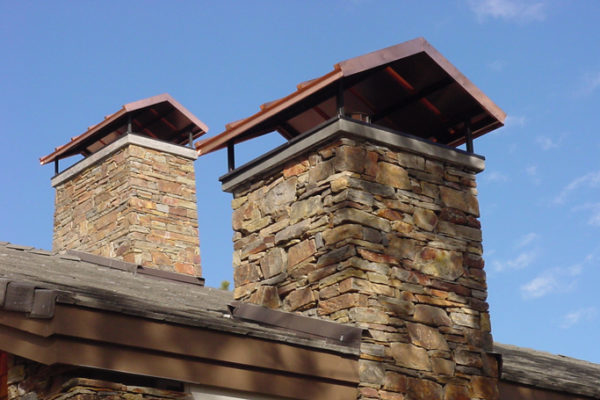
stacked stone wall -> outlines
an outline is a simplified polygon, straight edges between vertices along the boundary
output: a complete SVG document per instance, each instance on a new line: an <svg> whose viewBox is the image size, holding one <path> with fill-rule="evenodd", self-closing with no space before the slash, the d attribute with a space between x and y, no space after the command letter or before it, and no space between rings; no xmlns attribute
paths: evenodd
<svg viewBox="0 0 600 400"><path fill-rule="evenodd" d="M8 387L7 396L8 400L40 400L44 399L61 400L115 400L119 399L130 400L191 400L192 396L188 393L159 389L150 387L132 386L114 382L78 377L76 369L66 366L48 366L18 357L8 355Z"/></svg>
<svg viewBox="0 0 600 400"><path fill-rule="evenodd" d="M134 145L128 145L69 179L56 187L53 250L58 251L68 249L84 251L103 256L122 259L136 264L200 276L201 274L194 169L193 161L182 157Z"/></svg>
<svg viewBox="0 0 600 400"><path fill-rule="evenodd" d="M234 190L233 209L235 298L269 307L357 325L365 329L361 350L359 399L415 399L438 400L481 399L492 400L498 398L496 359L491 355L492 341L488 307L475 177L473 172L448 162L428 159L420 155L356 139L343 138L295 159L284 167L259 177Z"/></svg>

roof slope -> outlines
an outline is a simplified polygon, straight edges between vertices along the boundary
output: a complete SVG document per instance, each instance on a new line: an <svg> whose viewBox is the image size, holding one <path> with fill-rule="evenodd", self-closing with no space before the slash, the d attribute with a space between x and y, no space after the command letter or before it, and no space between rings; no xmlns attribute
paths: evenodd
<svg viewBox="0 0 600 400"><path fill-rule="evenodd" d="M296 91L280 99L261 105L259 112L247 118L227 124L225 131L213 137L197 142L196 147L200 155L223 148L230 143L238 143L276 130L287 139L297 136L338 115L338 103L342 102L345 115L367 115L372 123L445 144L456 146L464 142L465 122L469 122L473 137L480 136L503 125L506 114L422 37L409 41L335 64L333 70L318 78L298 84Z"/></svg>

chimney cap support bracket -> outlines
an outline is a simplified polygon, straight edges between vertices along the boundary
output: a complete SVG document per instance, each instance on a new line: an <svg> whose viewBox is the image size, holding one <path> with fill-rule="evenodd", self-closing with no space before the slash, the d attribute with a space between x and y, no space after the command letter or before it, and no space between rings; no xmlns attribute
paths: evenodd
<svg viewBox="0 0 600 400"><path fill-rule="evenodd" d="M465 125L465 133L466 147L466 151L469 153L474 153L473 140L472 134L471 123L469 118L467 118L464 123Z"/></svg>
<svg viewBox="0 0 600 400"><path fill-rule="evenodd" d="M235 169L235 155L234 142L230 140L227 144L227 150L228 168L229 173Z"/></svg>

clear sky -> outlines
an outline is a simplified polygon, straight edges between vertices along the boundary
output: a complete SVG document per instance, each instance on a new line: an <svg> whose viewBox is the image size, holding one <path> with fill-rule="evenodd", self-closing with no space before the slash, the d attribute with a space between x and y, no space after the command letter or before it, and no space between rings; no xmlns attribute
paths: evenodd
<svg viewBox="0 0 600 400"><path fill-rule="evenodd" d="M478 178L493 333L496 341L554 352L600 363L600 133L600 1L516 0L378 1L374 0L284 1L0 1L0 240L51 249L54 190L49 186L54 166L40 166L38 159L127 103L167 91L211 128L209 135L221 133L226 123L255 114L260 104L290 93L299 82L325 74L339 61L421 36L423 36L508 114L506 126L475 141L475 152L486 157L487 168ZM230 195L221 192L218 177L226 172L226 154L222 151L198 159L196 165L203 272L209 286L218 286L223 279L232 280ZM240 161L262 154L282 141L275 136L236 148Z"/></svg>

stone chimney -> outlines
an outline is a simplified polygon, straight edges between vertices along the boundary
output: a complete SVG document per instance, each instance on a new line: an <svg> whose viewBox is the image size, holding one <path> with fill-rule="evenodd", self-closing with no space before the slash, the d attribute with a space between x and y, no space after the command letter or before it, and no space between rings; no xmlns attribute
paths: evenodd
<svg viewBox="0 0 600 400"><path fill-rule="evenodd" d="M201 153L228 146L231 161L235 141L272 129L291 137L288 143L221 177L224 190L233 193L234 265L235 299L364 328L359 364L361 381L356 397L362 399L493 400L498 398L498 361L493 353L475 176L484 169L484 158L473 153L472 138L501 126L504 114L423 39L419 39L337 64L332 73L299 86L297 92L281 100L263 106L258 114L228 127L224 133L198 147ZM349 118L363 109L370 109L370 118ZM467 151L454 148L464 141Z"/></svg>
<svg viewBox="0 0 600 400"><path fill-rule="evenodd" d="M193 139L206 132L207 127L167 94L127 104L121 109L53 153L41 159L42 163L55 161L57 173L50 182L56 190L53 243L53 251L78 250L158 269L201 276L194 165L196 151L190 147ZM85 155L82 160L58 174L58 159L77 153Z"/></svg>

